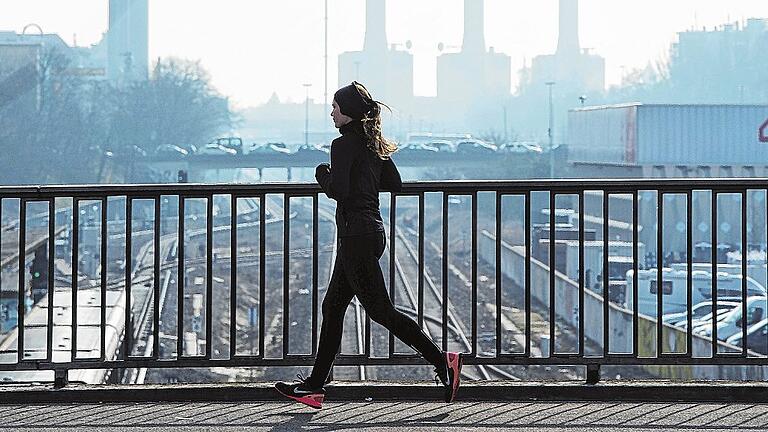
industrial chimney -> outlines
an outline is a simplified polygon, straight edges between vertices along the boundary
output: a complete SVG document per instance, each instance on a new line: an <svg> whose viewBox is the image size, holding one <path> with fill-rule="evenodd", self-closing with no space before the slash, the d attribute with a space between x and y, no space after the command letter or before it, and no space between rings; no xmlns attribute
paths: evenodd
<svg viewBox="0 0 768 432"><path fill-rule="evenodd" d="M107 49L108 53L107 76L110 80L146 80L148 75L149 60L148 55L148 0L109 0L109 28L107 34Z"/></svg>
<svg viewBox="0 0 768 432"><path fill-rule="evenodd" d="M374 51L386 51L387 47L386 27L385 12L386 14L385 0L367 0L366 5L366 26L364 44L363 50L367 52Z"/></svg>
<svg viewBox="0 0 768 432"><path fill-rule="evenodd" d="M464 31L462 52L485 52L484 29L484 0L464 0Z"/></svg>
<svg viewBox="0 0 768 432"><path fill-rule="evenodd" d="M578 0L560 0L559 5L559 34L557 52L558 55L578 54L580 50L578 26Z"/></svg>

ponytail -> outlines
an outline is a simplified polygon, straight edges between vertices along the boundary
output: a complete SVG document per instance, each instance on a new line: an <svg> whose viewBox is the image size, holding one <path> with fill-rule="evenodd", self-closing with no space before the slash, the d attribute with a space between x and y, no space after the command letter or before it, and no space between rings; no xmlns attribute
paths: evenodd
<svg viewBox="0 0 768 432"><path fill-rule="evenodd" d="M385 107L391 112L391 108L385 104L381 102L373 100L366 88L358 83L354 83L363 98L370 108L361 119L367 147L382 159L388 159L392 153L398 150L397 144L393 141L383 136L381 124L381 107Z"/></svg>

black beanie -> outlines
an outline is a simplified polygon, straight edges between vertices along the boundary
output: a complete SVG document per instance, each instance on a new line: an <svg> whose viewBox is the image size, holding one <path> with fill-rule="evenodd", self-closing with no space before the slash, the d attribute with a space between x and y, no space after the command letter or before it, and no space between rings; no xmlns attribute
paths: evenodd
<svg viewBox="0 0 768 432"><path fill-rule="evenodd" d="M366 113L372 109L371 105L367 102L356 86L356 84L361 86L362 88L366 88L361 84L354 81L351 84L341 88L334 93L334 99L338 105L341 113L348 116L353 119L360 120L364 118Z"/></svg>

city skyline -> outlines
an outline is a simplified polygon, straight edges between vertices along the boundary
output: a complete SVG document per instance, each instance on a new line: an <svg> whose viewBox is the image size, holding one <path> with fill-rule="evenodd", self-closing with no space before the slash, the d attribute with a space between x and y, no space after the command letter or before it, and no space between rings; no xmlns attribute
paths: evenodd
<svg viewBox="0 0 768 432"><path fill-rule="evenodd" d="M302 101L306 93L302 83L311 83L310 97L321 102L323 98L323 2L296 1L269 5L232 1L217 5L183 2L185 20L173 19L183 3L179 0L149 2L149 59L172 56L197 60L210 72L214 86L241 108L265 103L274 91L283 100ZM665 5L665 14L658 12L662 2L656 0L639 4L593 0L580 0L580 45L606 58L606 86L620 84L623 73L664 58L678 31L707 28L752 17L768 17L768 11L757 0L740 0L725 4L712 0L685 0ZM411 41L414 58L414 91L417 96L433 96L436 91L435 64L440 41L446 48L443 52L458 51L462 40L463 0L427 1L410 4L402 0L387 0L387 36L390 44ZM517 73L524 63L530 66L533 56L554 53L557 43L557 1L514 3L497 0L485 0L485 45L511 56L513 89L517 82ZM17 1L0 18L0 30L20 32L25 25L36 22L47 33L57 33L71 45L76 34L79 47L97 43L108 26L107 1L73 0L64 5L52 0L31 0L23 3ZM329 1L328 93L335 91L339 53L362 48L365 22L365 2L348 0ZM264 68L264 58L271 59L281 68ZM654 32L639 33L653 23ZM442 21L440 26L423 24ZM257 50L261 55L248 55Z"/></svg>

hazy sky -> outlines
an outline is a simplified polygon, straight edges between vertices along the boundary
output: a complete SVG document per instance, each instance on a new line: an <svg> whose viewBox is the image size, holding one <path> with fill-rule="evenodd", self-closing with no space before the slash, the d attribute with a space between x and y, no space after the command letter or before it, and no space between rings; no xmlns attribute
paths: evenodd
<svg viewBox="0 0 768 432"><path fill-rule="evenodd" d="M151 58L174 56L200 60L212 76L214 85L240 107L263 103L275 91L284 100L303 100L305 91L301 83L312 83L310 97L323 101L323 0L150 0L150 30L149 52ZM669 44L675 40L677 32L697 26L711 28L722 23L754 17L768 17L768 0L580 0L580 44L606 58L608 85L620 83L623 70L642 67L667 55ZM435 95L435 61L438 43L443 42L449 51L461 46L463 30L463 0L387 0L387 33L390 44L412 41L415 67L415 92L419 95ZM554 52L557 39L557 0L485 0L485 44L511 56L513 72L534 56ZM108 0L1 0L0 29L20 32L27 23L37 23L47 33L58 33L71 45L76 34L78 46L97 43L108 26ZM337 53L361 49L363 41L365 0L329 0L329 40L328 83L331 95L336 86Z"/></svg>

